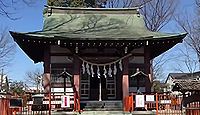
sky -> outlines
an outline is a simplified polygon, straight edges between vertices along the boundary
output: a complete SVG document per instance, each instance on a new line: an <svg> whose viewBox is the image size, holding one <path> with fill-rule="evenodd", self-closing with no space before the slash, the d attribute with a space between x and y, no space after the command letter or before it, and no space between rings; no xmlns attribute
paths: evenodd
<svg viewBox="0 0 200 115"><path fill-rule="evenodd" d="M38 2L32 6L29 6L23 5L16 10L14 16L19 17L19 19L17 20L10 20L4 16L0 16L0 29L5 28L6 28L9 30L19 32L28 32L42 30L43 24L43 13L44 5L46 5L46 1L44 0L38 0ZM16 80L20 80L24 81L25 79L25 73L28 71L32 71L39 68L40 69L42 70L43 68L43 64L41 63L34 64L34 62L17 46L15 55L13 55L13 59L11 63L8 67L4 69L5 73L9 76L9 79ZM194 1L192 0L179 0L181 5L180 6L179 10L185 10L189 12L193 12L194 5ZM173 22L171 22L167 27L162 30L162 31L171 32L178 32L180 31L176 28L175 27ZM168 65L168 69L166 66L166 70L165 73L173 72L173 70L170 70ZM182 47L179 45L178 45L174 48L170 50L176 50L176 47ZM170 63L173 64L173 62Z"/></svg>
<svg viewBox="0 0 200 115"><path fill-rule="evenodd" d="M44 5L46 4L44 0L39 0L37 3L31 6L24 5L20 7L19 6L15 12L14 11L15 15L12 17L18 18L20 19L15 20L11 20L4 16L0 16L0 28L3 29L5 28L10 31L23 32L29 32L34 31L41 30L43 26L43 13ZM24 81L25 75L26 72L34 70L39 68L39 69L43 70L43 64L41 63L36 63L36 64L21 50L17 44L16 45L16 52L14 56L13 54L13 59L11 63L9 64L7 68L4 68L4 72L8 75L9 79L20 81L20 80Z"/></svg>

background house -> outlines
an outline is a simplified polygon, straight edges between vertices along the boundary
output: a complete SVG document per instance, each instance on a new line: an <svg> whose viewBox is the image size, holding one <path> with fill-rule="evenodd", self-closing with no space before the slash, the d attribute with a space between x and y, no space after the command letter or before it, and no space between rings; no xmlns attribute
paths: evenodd
<svg viewBox="0 0 200 115"><path fill-rule="evenodd" d="M178 92L174 91L172 92L172 91L173 87L175 86L175 82L179 81L188 80L198 80L199 82L200 78L200 71L192 73L170 73L167 78L165 82L165 83L167 86L164 90L164 92L170 92L174 93L172 94L178 94Z"/></svg>

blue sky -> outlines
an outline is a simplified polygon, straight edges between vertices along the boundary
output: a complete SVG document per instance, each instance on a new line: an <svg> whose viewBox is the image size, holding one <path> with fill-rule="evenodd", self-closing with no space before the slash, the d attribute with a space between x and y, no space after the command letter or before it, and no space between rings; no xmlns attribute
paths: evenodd
<svg viewBox="0 0 200 115"><path fill-rule="evenodd" d="M0 28L4 28L5 27L9 30L20 32L27 32L41 30L43 26L43 16L42 12L43 12L44 5L46 5L46 1L44 0L39 0L35 5L30 7L25 5L24 5L17 10L15 16L20 17L20 19L13 21L8 19L8 18L1 16L0 17ZM12 62L9 66L9 67L5 69L5 71L11 79L16 80L24 80L25 76L25 73L28 71L34 70L37 68L44 69L41 67L43 67L42 63L40 63L34 64L32 60L17 46L16 51L16 53ZM183 11L186 10L189 12L193 12L194 4L194 0L179 0L181 5L179 9L179 10ZM172 32L179 32L177 28L174 24L173 22L169 24L168 25L167 27L163 29L163 31ZM166 67L167 68L165 72L168 73L168 72L172 72L174 71ZM172 51L177 49L173 47ZM172 62L171 62L172 64L174 63Z"/></svg>
<svg viewBox="0 0 200 115"><path fill-rule="evenodd" d="M33 6L29 6L31 7L24 5L22 6L15 11L13 12L17 13L13 16L19 18L18 20L11 20L7 18L4 16L0 16L0 28L2 29L6 28L8 30L20 32L28 32L32 31L41 30L43 26L43 9L45 4L47 4L44 1L40 0ZM25 73L28 71L34 70L38 68L42 70L43 68L41 67L43 67L42 63L40 63L34 64L34 62L16 45L17 46L15 55L12 57L14 57L11 63L8 67L4 69L4 71L7 75L8 73L9 78L13 80L24 80L25 76Z"/></svg>

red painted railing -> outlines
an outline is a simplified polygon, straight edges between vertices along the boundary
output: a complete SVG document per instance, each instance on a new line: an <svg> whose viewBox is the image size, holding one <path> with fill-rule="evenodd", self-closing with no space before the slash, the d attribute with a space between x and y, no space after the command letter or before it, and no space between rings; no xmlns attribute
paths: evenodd
<svg viewBox="0 0 200 115"><path fill-rule="evenodd" d="M194 102L187 104L186 111L186 115L200 115L200 102Z"/></svg>
<svg viewBox="0 0 200 115"><path fill-rule="evenodd" d="M11 109L10 104L10 98L6 98L8 97L4 98L0 98L0 115L15 115L18 113L16 112L21 112L22 111L22 107L12 107Z"/></svg>
<svg viewBox="0 0 200 115"><path fill-rule="evenodd" d="M145 107L143 107L147 110L152 110L156 112L156 115L165 114L171 114L182 115L182 109L181 105L182 97L177 97L167 94L159 94L155 93L157 94L150 94L154 96L154 101L149 102L145 101ZM125 98L124 103L124 111L131 112L133 112L135 108L136 99L135 98L136 94L132 94L134 93L131 94ZM147 96L145 95L144 95L145 97Z"/></svg>
<svg viewBox="0 0 200 115"><path fill-rule="evenodd" d="M11 110L9 108L9 99L7 98L0 98L0 115L11 115Z"/></svg>

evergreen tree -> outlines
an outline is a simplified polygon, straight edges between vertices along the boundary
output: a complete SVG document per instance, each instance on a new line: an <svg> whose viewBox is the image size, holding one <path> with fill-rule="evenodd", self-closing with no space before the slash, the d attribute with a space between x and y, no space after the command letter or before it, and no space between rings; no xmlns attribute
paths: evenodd
<svg viewBox="0 0 200 115"><path fill-rule="evenodd" d="M10 91L14 94L16 94L20 96L24 94L25 90L25 86L23 82L21 81L13 81L10 85Z"/></svg>
<svg viewBox="0 0 200 115"><path fill-rule="evenodd" d="M48 0L48 5L51 6L66 7L97 7L101 8L105 6L106 2L106 0Z"/></svg>

